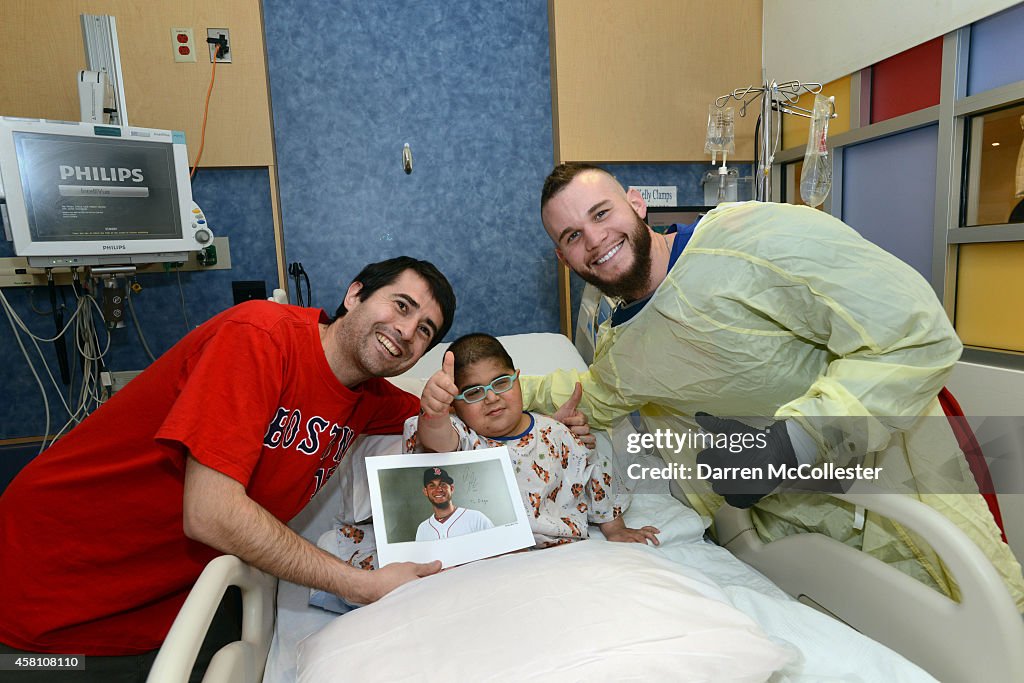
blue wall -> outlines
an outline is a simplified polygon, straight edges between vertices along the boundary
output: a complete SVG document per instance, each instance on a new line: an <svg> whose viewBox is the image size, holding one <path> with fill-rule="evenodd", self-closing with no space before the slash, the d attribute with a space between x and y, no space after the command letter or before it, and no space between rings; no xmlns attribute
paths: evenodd
<svg viewBox="0 0 1024 683"><path fill-rule="evenodd" d="M221 170L200 168L195 177L193 192L195 200L203 209L216 235L230 237L232 270L181 273L181 291L175 273L164 272L137 276L143 291L132 299L147 342L154 354L159 355L180 339L187 331L181 301L183 291L189 323L194 327L233 304L231 285L232 280L266 280L269 291L278 285L268 173L266 169L243 169ZM0 318L0 384L6 392L0 425L0 439L43 435L46 423L43 400L38 387L22 355L6 317ZM47 313L51 310L46 287L4 289L4 294L32 331L39 337L51 337L55 334L52 316L33 313L33 308ZM149 362L130 320L128 326L113 331L109 350L104 360L110 371L142 370ZM48 387L51 416L51 433L55 433L68 418L52 385ZM50 344L41 344L52 374L60 382L56 356ZM29 340L24 339L44 384L50 383ZM0 256L13 256L10 243L0 240ZM62 286L67 304L74 306L70 291ZM106 343L106 333L100 330L101 345Z"/></svg>
<svg viewBox="0 0 1024 683"><path fill-rule="evenodd" d="M558 330L557 265L540 224L538 204L541 185L552 161L551 108L546 0L522 0L496 3L393 0L386 3L340 3L329 0L264 0L266 39L287 260L301 262L312 282L314 304L333 311L350 279L367 263L402 254L430 260L450 278L458 298L458 311L449 338L473 331L512 333ZM409 142L415 169L409 176L402 169L402 147Z"/></svg>

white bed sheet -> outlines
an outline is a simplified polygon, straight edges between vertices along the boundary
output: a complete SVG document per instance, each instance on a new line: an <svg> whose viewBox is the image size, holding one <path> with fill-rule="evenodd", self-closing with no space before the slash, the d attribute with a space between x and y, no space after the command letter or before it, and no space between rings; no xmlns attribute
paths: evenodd
<svg viewBox="0 0 1024 683"><path fill-rule="evenodd" d="M684 542L669 539L658 551L667 557L704 573L722 589L735 607L753 619L772 638L793 645L801 652L803 659L788 666L770 679L775 683L812 683L830 681L885 681L889 683L935 681L932 676L897 653L831 618L794 600L757 571L736 558L726 550L708 541ZM632 507L626 514L627 523L633 526L641 523L658 524L658 518L677 506L692 512L668 494L635 495Z"/></svg>

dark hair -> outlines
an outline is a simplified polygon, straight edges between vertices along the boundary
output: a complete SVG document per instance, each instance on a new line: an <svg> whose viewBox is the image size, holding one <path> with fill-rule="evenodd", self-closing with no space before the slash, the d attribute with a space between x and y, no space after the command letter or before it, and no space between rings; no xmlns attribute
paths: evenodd
<svg viewBox="0 0 1024 683"><path fill-rule="evenodd" d="M1009 223L1017 223L1024 222L1024 198L1012 209L1007 221Z"/></svg>
<svg viewBox="0 0 1024 683"><path fill-rule="evenodd" d="M540 206L542 210L551 199L560 192L580 174L587 171L597 171L613 177L607 170L591 164L579 162L566 162L555 167L545 180L543 187Z"/></svg>
<svg viewBox="0 0 1024 683"><path fill-rule="evenodd" d="M516 368L510 356L498 340L493 336L482 333L472 333L461 337L451 344L448 350L454 354L454 371L457 376L468 366L479 361L487 359L493 359L503 364L510 370Z"/></svg>
<svg viewBox="0 0 1024 683"><path fill-rule="evenodd" d="M451 328L456 308L456 298L450 283L440 271L430 262L405 256L401 256L365 266L350 284L358 282L363 286L357 294L360 301L365 301L376 291L395 282L407 270L411 270L421 277L427 283L431 293L441 309L443 318L428 348L438 344ZM343 300L335 313L335 320L344 316L347 312Z"/></svg>

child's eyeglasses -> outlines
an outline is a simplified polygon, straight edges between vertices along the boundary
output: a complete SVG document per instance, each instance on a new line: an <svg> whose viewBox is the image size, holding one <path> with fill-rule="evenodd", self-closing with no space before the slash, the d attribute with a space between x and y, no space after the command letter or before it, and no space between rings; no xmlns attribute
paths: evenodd
<svg viewBox="0 0 1024 683"><path fill-rule="evenodd" d="M479 385L467 388L460 394L454 398L463 401L469 404L479 402L485 398L488 390L490 390L497 394L505 393L511 389L519 375L519 370L513 374L501 376L494 379L487 385Z"/></svg>

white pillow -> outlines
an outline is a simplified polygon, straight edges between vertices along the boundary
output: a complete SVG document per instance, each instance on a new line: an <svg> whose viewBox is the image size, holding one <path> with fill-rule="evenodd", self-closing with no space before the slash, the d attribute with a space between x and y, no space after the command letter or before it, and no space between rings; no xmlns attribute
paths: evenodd
<svg viewBox="0 0 1024 683"><path fill-rule="evenodd" d="M337 680L544 681L764 681L791 658L791 652L773 643L751 619L728 604L725 595L706 576L658 556L657 550L630 544L584 541L546 550L508 555L457 567L404 585L377 602L337 618L319 632L301 642L298 649L298 683L324 683Z"/></svg>

